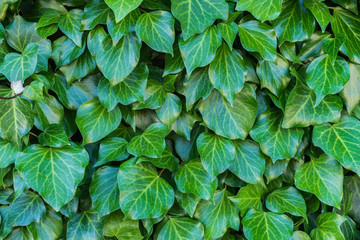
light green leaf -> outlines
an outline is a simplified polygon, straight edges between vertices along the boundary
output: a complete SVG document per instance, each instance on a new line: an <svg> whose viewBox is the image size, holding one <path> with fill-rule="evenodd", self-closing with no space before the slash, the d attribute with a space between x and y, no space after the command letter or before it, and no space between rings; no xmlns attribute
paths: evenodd
<svg viewBox="0 0 360 240"><path fill-rule="evenodd" d="M148 79L146 89L142 99L134 104L133 107L134 110L138 110L147 108L152 109L156 109L160 107L165 103L166 97L166 93L164 88L162 84L158 81L152 79Z"/></svg>
<svg viewBox="0 0 360 240"><path fill-rule="evenodd" d="M123 19L131 12L137 8L138 8L141 3L144 0L105 0L105 2L115 14L116 22L118 22Z"/></svg>
<svg viewBox="0 0 360 240"><path fill-rule="evenodd" d="M191 75L194 69L198 67L203 67L209 64L214 58L217 50L221 44L222 39L219 31L216 26L211 26L204 31L200 34L194 36L187 40L182 38L179 39L179 47L184 63L187 73L187 75ZM197 0L186 0L182 2L191 1L199 1Z"/></svg>
<svg viewBox="0 0 360 240"><path fill-rule="evenodd" d="M30 130L33 126L34 122L34 114L31 103L26 99L19 97L15 97L17 98L6 100L0 100L0 131L3 139L10 142L20 150L22 149L22 137L26 135ZM8 89L0 88L0 96L8 97L13 96L12 90Z"/></svg>
<svg viewBox="0 0 360 240"><path fill-rule="evenodd" d="M113 86L115 85L125 80L125 79L135 68L139 60L140 56L141 41L133 34L129 34L121 38L114 46L110 36L107 36L103 42L101 43L97 52L96 59L97 66L107 79L109 79Z"/></svg>
<svg viewBox="0 0 360 240"><path fill-rule="evenodd" d="M90 190L90 195L92 200L92 204L97 213L99 217L106 215L120 208L120 200L119 202L120 196L119 189L117 183L117 179L118 167L111 167L105 166L96 170L94 174L91 182L89 192Z"/></svg>
<svg viewBox="0 0 360 240"><path fill-rule="evenodd" d="M241 11L248 11L257 19L261 21L272 20L279 16L282 6L282 0L274 0L276 1L268 0L263 1L259 0L239 0L236 6L236 10Z"/></svg>
<svg viewBox="0 0 360 240"><path fill-rule="evenodd" d="M341 35L335 38L329 38L325 39L325 40L322 47L323 47L324 52L328 54L331 58L333 62L334 63L337 57L338 52L340 48L343 44L345 40L345 36Z"/></svg>
<svg viewBox="0 0 360 240"><path fill-rule="evenodd" d="M205 239L213 239L222 237L226 232L229 227L235 230L239 230L240 221L239 216L239 210L234 203L231 202L229 198L232 195L225 189L220 192L215 193L214 198L214 203L207 201L203 200L199 205L195 213L195 217L204 225L205 229Z"/></svg>
<svg viewBox="0 0 360 240"><path fill-rule="evenodd" d="M137 163L142 162L150 162L155 166L159 168L166 168L173 172L174 171L178 168L179 164L179 163L178 159L174 156L170 147L166 146L164 150L159 158L152 158L144 156L139 157L137 161Z"/></svg>
<svg viewBox="0 0 360 240"><path fill-rule="evenodd" d="M311 36L314 30L315 24L314 18L312 14L306 9L302 0L284 0L281 13L276 19L271 22L274 27L279 41L279 45L282 45L286 41L294 42L299 41L305 40Z"/></svg>
<svg viewBox="0 0 360 240"><path fill-rule="evenodd" d="M198 197L193 194L186 194L181 192L177 190L175 194L176 199L179 204L188 214L191 218L192 218L199 202L201 201L201 198Z"/></svg>
<svg viewBox="0 0 360 240"><path fill-rule="evenodd" d="M243 230L245 235L248 239L253 239L272 240L275 238L278 240L285 240L290 239L293 233L293 221L287 216L283 214L282 215L270 212L259 211L252 209L247 213L242 222L243 226Z"/></svg>
<svg viewBox="0 0 360 240"><path fill-rule="evenodd" d="M5 168L9 166L10 164L14 163L20 154L20 151L12 144L11 143L4 140L0 139L0 168Z"/></svg>
<svg viewBox="0 0 360 240"><path fill-rule="evenodd" d="M343 59L339 57L337 59L334 63L329 55L326 54L316 58L311 62L306 71L306 81L309 87L315 92L316 96L315 106L317 106L324 97L329 94L334 94L339 92L349 80L350 76L349 64Z"/></svg>
<svg viewBox="0 0 360 240"><path fill-rule="evenodd" d="M36 68L38 48L38 45L34 43L29 43L31 44L27 45L22 54L16 53L9 53L6 55L2 64L0 67L0 72L3 73L10 82L21 80L23 81L34 73Z"/></svg>
<svg viewBox="0 0 360 240"><path fill-rule="evenodd" d="M224 42L217 51L214 60L210 63L209 72L209 77L212 84L215 88L219 90L222 95L233 105L236 95L240 92L243 87L245 82L245 78L247 71L245 64L242 58L238 52L230 50L230 49Z"/></svg>
<svg viewBox="0 0 360 240"><path fill-rule="evenodd" d="M34 80L36 81L32 81L29 85L26 86L24 91L23 94L25 97L30 99L31 100L41 102L45 101L44 98L43 93L43 89L44 85L41 81L37 80Z"/></svg>
<svg viewBox="0 0 360 240"><path fill-rule="evenodd" d="M340 208L341 201L343 192L343 171L341 166L336 160L329 156L325 155L321 155L319 158L311 160L300 167L295 173L295 186L301 190L312 193L318 197L320 201L324 202L326 204Z"/></svg>
<svg viewBox="0 0 360 240"><path fill-rule="evenodd" d="M139 221L131 220L126 220L124 219L124 215L120 210L115 212L114 212L107 216L105 220L104 227L104 236L111 237L115 237L119 240L142 240L143 238L140 231L139 226Z"/></svg>
<svg viewBox="0 0 360 240"><path fill-rule="evenodd" d="M59 239L61 236L63 232L63 222L60 214L56 212L52 209L51 208L47 208L46 215L42 217L40 221L38 222L34 222L28 226L27 227L30 231L31 232L34 239Z"/></svg>
<svg viewBox="0 0 360 240"><path fill-rule="evenodd" d="M57 124L50 124L45 128L44 132L41 133L38 138L39 142L42 146L57 147L61 147L65 146L70 145L70 143L64 129L61 125Z"/></svg>
<svg viewBox="0 0 360 240"><path fill-rule="evenodd" d="M89 157L85 149L79 147L67 146L60 148L50 148L37 145L30 145L16 161L16 166L21 176L29 186L40 194L44 199L48 203L57 211L73 198L77 185L79 184L83 177L85 169L89 161Z"/></svg>
<svg viewBox="0 0 360 240"><path fill-rule="evenodd" d="M158 175L156 168L149 163L144 163L134 164L134 158L122 164L120 167L118 175L118 183L120 191L120 205L122 210L127 218L136 219L155 218L165 214L172 205L174 201L174 191L168 183Z"/></svg>
<svg viewBox="0 0 360 240"><path fill-rule="evenodd" d="M207 127L212 130L217 134L230 139L245 139L253 125L256 117L257 107L256 97L254 89L249 84L245 84L241 92L237 94L235 101L231 107L230 103L217 91L213 91L206 99L202 101L199 107L200 112Z"/></svg>
<svg viewBox="0 0 360 240"><path fill-rule="evenodd" d="M95 240L103 240L103 228L104 224L103 219L98 217L97 213L93 210L89 210L77 214L71 219L67 223L67 227L66 240L88 240L90 239Z"/></svg>
<svg viewBox="0 0 360 240"><path fill-rule="evenodd" d="M161 228L157 236L157 240L166 240L170 239L177 240L202 240L204 235L204 229L203 225L199 222L190 218L184 217L169 217L165 220L163 220Z"/></svg>
<svg viewBox="0 0 360 240"><path fill-rule="evenodd" d="M169 132L168 128L162 123L153 123L140 135L132 138L127 147L129 153L135 156L145 156L153 158L157 158L160 157L165 148L165 137Z"/></svg>
<svg viewBox="0 0 360 240"><path fill-rule="evenodd" d="M291 214L295 216L301 216L307 220L306 210L306 206L305 201L303 197L294 187L290 186L291 187L285 187L277 189L267 196L266 201L266 208L273 212L280 213L284 213L286 212Z"/></svg>
<svg viewBox="0 0 360 240"><path fill-rule="evenodd" d="M81 19L83 15L83 11L79 9L74 9L61 16L60 20L59 21L59 27L61 31L75 43L78 47L82 47L82 38L83 32L80 31L81 25Z"/></svg>
<svg viewBox="0 0 360 240"><path fill-rule="evenodd" d="M304 132L302 129L298 128L285 129L281 127L283 119L283 113L278 109L274 108L270 108L258 116L257 120L254 126L250 132L250 136L257 142L260 144L260 148L266 155L270 156L273 162L275 162L279 159L290 158L294 157L300 145Z"/></svg>
<svg viewBox="0 0 360 240"><path fill-rule="evenodd" d="M326 212L321 214L316 218L316 225L317 227L311 231L310 235L312 239L326 240L329 239L345 240L340 228L341 224L346 221L346 217L330 212Z"/></svg>
<svg viewBox="0 0 360 240"><path fill-rule="evenodd" d="M287 59L295 63L297 63L302 64L298 57L297 58L296 45L294 42L284 42L279 48L282 55Z"/></svg>
<svg viewBox="0 0 360 240"><path fill-rule="evenodd" d="M119 40L125 35L133 31L134 33L137 20L141 14L140 10L139 9L135 9L135 10L131 12L124 18L119 22L118 23L116 22L114 14L110 12L107 19L107 28L110 35L113 41L113 44L116 45Z"/></svg>
<svg viewBox="0 0 360 240"><path fill-rule="evenodd" d="M37 28L36 31L39 36L44 39L51 35L52 35L58 31L58 24L52 24L50 25L45 27Z"/></svg>
<svg viewBox="0 0 360 240"><path fill-rule="evenodd" d="M212 201L213 196L217 187L217 181L214 181L210 175L206 171L201 163L200 159L194 159L184 165L178 170L175 172L174 179L179 190L184 193L192 193L197 196L203 199Z"/></svg>
<svg viewBox="0 0 360 240"><path fill-rule="evenodd" d="M316 19L320 26L323 33L326 29L327 25L331 22L333 18L328 9L327 5L322 2L315 0L305 0L304 3L305 7L309 9Z"/></svg>
<svg viewBox="0 0 360 240"><path fill-rule="evenodd" d="M355 65L357 64L350 63L349 65L350 77L349 81L346 83L344 87L340 93L340 95L343 99L348 112L350 113L354 111L355 107L360 104L360 65Z"/></svg>
<svg viewBox="0 0 360 240"><path fill-rule="evenodd" d="M110 12L108 7L103 0L90 0L92 1L88 2L84 8L84 12L82 16L81 23L81 30L90 30L96 27L96 25L101 24L106 24L109 12Z"/></svg>
<svg viewBox="0 0 360 240"><path fill-rule="evenodd" d="M219 174L227 170L233 161L235 157L235 151L234 144L229 140L217 135L205 132L205 133L200 134L196 141L198 151L200 155L202 163L205 169L213 179Z"/></svg>
<svg viewBox="0 0 360 240"><path fill-rule="evenodd" d="M98 159L96 163L95 162L94 167L97 167L102 165L111 161L120 161L126 159L129 155L126 148L128 143L125 139L118 137L111 137L105 139L101 141L99 149Z"/></svg>
<svg viewBox="0 0 360 240"><path fill-rule="evenodd" d="M180 21L184 40L188 39L195 34L201 33L208 27L213 24L216 19L226 20L228 17L229 8L226 2L222 0L171 0L171 11L175 18Z"/></svg>
<svg viewBox="0 0 360 240"><path fill-rule="evenodd" d="M240 141L242 140L237 140L233 142L235 149L235 158L232 164L230 165L229 170L235 174L239 178L246 182L254 184L263 182L262 176L265 170L265 155L261 152L258 144L250 140Z"/></svg>
<svg viewBox="0 0 360 240"><path fill-rule="evenodd" d="M344 168L349 169L360 175L360 150L360 121L355 118L351 117L343 117L338 123L331 125L327 123L320 125L314 126L312 138L314 145L319 147L327 154L335 158Z"/></svg>
<svg viewBox="0 0 360 240"><path fill-rule="evenodd" d="M179 98L179 97L174 94L170 93L167 93L166 96L164 104L158 109L157 108L156 112L161 122L163 123L170 129L173 124L179 116L181 112L182 108L182 104L180 99Z"/></svg>
<svg viewBox="0 0 360 240"><path fill-rule="evenodd" d="M238 32L238 27L236 23L235 22L231 22L227 23L228 22L222 22L224 23L220 23L216 26L219 28L221 35L225 41L228 45L231 51L232 49L233 51L233 44L236 37L236 35Z"/></svg>
<svg viewBox="0 0 360 240"><path fill-rule="evenodd" d="M36 31L39 36L44 39L48 36L49 36L55 33L58 29L58 23L61 17L60 12L55 10L47 10L40 18L36 26Z"/></svg>
<svg viewBox="0 0 360 240"><path fill-rule="evenodd" d="M170 12L164 11L159 10L148 13L141 14L137 21L135 29L137 36L143 41L150 47L155 50L160 52L169 53L173 56L173 48L172 46L175 40L175 35L174 26L175 20Z"/></svg>
<svg viewBox="0 0 360 240"><path fill-rule="evenodd" d="M113 131L118 127L121 122L121 118L122 118L120 110L117 106L112 111L108 111L105 107L103 107L97 98L95 98L82 104L79 108L76 115L76 123L83 137L83 145L90 143L95 142L103 138Z"/></svg>
<svg viewBox="0 0 360 240"><path fill-rule="evenodd" d="M246 50L250 52L258 52L262 58L271 61L275 62L277 54L276 49L277 43L275 31L272 27L268 25L255 20L252 20L238 25L238 29L241 43Z"/></svg>
<svg viewBox="0 0 360 240"><path fill-rule="evenodd" d="M291 240L311 240L311 239L308 235L308 234L302 231L301 231L297 230L299 231L294 231L292 236Z"/></svg>

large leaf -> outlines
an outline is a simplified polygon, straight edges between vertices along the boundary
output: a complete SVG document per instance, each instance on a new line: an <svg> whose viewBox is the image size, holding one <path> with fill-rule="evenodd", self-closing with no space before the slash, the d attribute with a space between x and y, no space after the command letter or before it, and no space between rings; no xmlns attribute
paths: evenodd
<svg viewBox="0 0 360 240"><path fill-rule="evenodd" d="M319 215L316 220L316 225L317 227L311 231L310 235L312 239L326 240L327 239L336 239L343 240L345 239L343 234L340 228L341 224L347 219L345 217L331 212L326 212Z"/></svg>
<svg viewBox="0 0 360 240"><path fill-rule="evenodd" d="M126 217L133 219L156 218L167 212L167 211L172 205L174 201L174 191L168 183L158 175L156 168L149 163L144 163L134 164L134 158L122 164L120 167L118 175L118 184L120 191L120 206Z"/></svg>
<svg viewBox="0 0 360 240"><path fill-rule="evenodd" d="M204 31L208 27L213 24L216 19L221 19L226 20L228 16L228 6L225 1L221 0L211 0L213 1L205 0L171 0L172 4L171 7L172 13L176 19L180 21L184 39L185 40L189 39L192 35L200 33Z"/></svg>
<svg viewBox="0 0 360 240"><path fill-rule="evenodd" d="M73 240L83 240L90 239L99 240L103 239L103 228L104 224L103 219L99 218L94 210L89 210L77 214L71 219L67 222L67 226L66 239Z"/></svg>
<svg viewBox="0 0 360 240"><path fill-rule="evenodd" d="M336 160L329 156L325 155L321 155L318 159L313 159L309 162L301 166L295 173L295 184L297 188L304 191L312 193L318 197L321 201L327 204L335 207L340 208L341 201L343 192L343 171L341 166Z"/></svg>
<svg viewBox="0 0 360 240"><path fill-rule="evenodd" d="M249 11L253 16L261 21L272 20L274 19L280 14L282 6L282 0L278 0L274 1L270 0L261 1L257 0L239 0L236 6L236 10L245 11Z"/></svg>
<svg viewBox="0 0 360 240"><path fill-rule="evenodd" d="M143 0L104 0L107 5L112 9L115 15L116 21L117 22L118 22L127 16L128 14L139 6Z"/></svg>
<svg viewBox="0 0 360 240"><path fill-rule="evenodd" d="M79 9L73 9L66 14L61 17L59 21L59 26L60 30L74 42L78 47L82 47L82 38L83 32L80 31L81 25L81 19L83 15L83 11Z"/></svg>
<svg viewBox="0 0 360 240"><path fill-rule="evenodd" d="M50 148L37 145L30 145L16 161L16 166L21 176L29 186L39 193L44 199L47 202L57 211L73 198L77 185L79 184L83 177L85 169L89 161L89 157L85 149L79 147L67 146L60 148Z"/></svg>
<svg viewBox="0 0 360 240"><path fill-rule="evenodd" d="M341 163L344 167L353 171L360 175L360 121L352 117L343 117L338 123L331 125L327 123L320 125L315 126L313 131L313 135L312 139L314 144L322 149L329 155L333 157Z"/></svg>

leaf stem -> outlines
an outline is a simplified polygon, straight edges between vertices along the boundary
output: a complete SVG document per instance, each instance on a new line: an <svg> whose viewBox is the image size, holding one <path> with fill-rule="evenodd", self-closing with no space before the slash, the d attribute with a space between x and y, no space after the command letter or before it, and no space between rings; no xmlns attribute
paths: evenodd
<svg viewBox="0 0 360 240"><path fill-rule="evenodd" d="M165 169L166 168L163 168L158 175L160 177L162 173Z"/></svg>
<svg viewBox="0 0 360 240"><path fill-rule="evenodd" d="M38 135L35 134L31 132L29 132L29 134L34 136L38 138Z"/></svg>

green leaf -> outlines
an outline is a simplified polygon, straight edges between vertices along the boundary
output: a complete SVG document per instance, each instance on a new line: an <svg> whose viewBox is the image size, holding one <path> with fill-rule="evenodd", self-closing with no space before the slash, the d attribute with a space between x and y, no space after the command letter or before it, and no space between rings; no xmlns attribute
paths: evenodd
<svg viewBox="0 0 360 240"><path fill-rule="evenodd" d="M40 221L38 222L34 222L26 227L31 231L29 232L31 232L34 239L57 239L61 237L63 230L63 222L60 214L56 212L52 209L51 208L47 208L46 215L42 217Z"/></svg>
<svg viewBox="0 0 360 240"><path fill-rule="evenodd" d="M319 31L317 31L313 33L309 39L305 41L299 52L297 56L300 61L304 61L313 57L316 57L322 54L322 48L323 42L331 36L329 33L325 32L326 33L322 33Z"/></svg>
<svg viewBox="0 0 360 240"><path fill-rule="evenodd" d="M114 13L115 14L116 22L118 22L123 19L131 12L135 9L139 7L139 6L143 0L105 0L105 2Z"/></svg>
<svg viewBox="0 0 360 240"><path fill-rule="evenodd" d="M57 25L61 17L61 13L59 11L53 10L49 10L42 14L42 15L38 21L37 25L36 26L36 30L38 30L40 28L49 26L53 24L55 24Z"/></svg>
<svg viewBox="0 0 360 240"><path fill-rule="evenodd" d="M27 45L22 54L14 53L9 53L6 55L2 64L0 67L0 72L3 73L10 82L14 82L20 80L24 81L25 79L29 77L35 72L37 60L38 45L34 43L29 43L31 44Z"/></svg>
<svg viewBox="0 0 360 240"><path fill-rule="evenodd" d="M334 20L331 24L332 29L336 37L345 37L345 41L342 46L341 50L344 54L348 56L351 61L355 63L360 64L360 34L358 30L360 22L360 18L359 16L347 11L340 8L335 8L333 14L334 16Z"/></svg>
<svg viewBox="0 0 360 240"><path fill-rule="evenodd" d="M112 137L102 140L100 143L98 158L97 162L94 165L95 168L111 161L120 161L125 159L128 158L129 154L126 148L128 143L125 139L118 137Z"/></svg>
<svg viewBox="0 0 360 240"><path fill-rule="evenodd" d="M242 221L244 234L249 239L256 239L271 240L275 238L281 240L290 239L293 233L293 223L290 218L283 214L282 215L270 212L266 212L254 210L250 210L246 215Z"/></svg>
<svg viewBox="0 0 360 240"><path fill-rule="evenodd" d="M360 101L360 65L358 65L350 63L349 65L350 77L349 81L346 83L340 94L344 101L346 107L349 113L353 112L356 106L359 105Z"/></svg>
<svg viewBox="0 0 360 240"><path fill-rule="evenodd" d="M241 214L241 217L245 216L246 213L251 209L259 210L260 211L263 207L262 202L261 200L263 195L265 194L266 190L262 185L256 184L247 184L246 186L241 188L237 194L236 196L230 197L230 200L236 204L240 210Z"/></svg>
<svg viewBox="0 0 360 240"><path fill-rule="evenodd" d="M332 0L332 2L336 3L348 10L356 14L358 14L358 2L355 0Z"/></svg>
<svg viewBox="0 0 360 240"><path fill-rule="evenodd" d="M258 144L250 140L240 141L242 140L237 140L233 142L235 149L235 157L233 162L228 169L235 174L239 178L246 182L254 184L263 182L262 176L265 170L265 155L261 152Z"/></svg>
<svg viewBox="0 0 360 240"><path fill-rule="evenodd" d="M104 107L103 107L98 99L95 98L82 104L79 108L77 112L76 119L76 123L83 137L83 145L90 143L95 142L103 138L113 131L118 127L121 122L121 118L122 118L120 110L117 106L113 110L109 111Z"/></svg>
<svg viewBox="0 0 360 240"><path fill-rule="evenodd" d="M314 30L315 24L314 18L310 12L306 9L302 0L284 0L281 13L276 19L271 22L274 27L279 41L280 46L286 41L294 42L299 41L305 40L311 36Z"/></svg>
<svg viewBox="0 0 360 240"><path fill-rule="evenodd" d="M184 112L184 110L176 120L172 126L172 130L177 134L184 137L188 140L190 141L191 133L191 131L197 121L200 121L200 119L198 116L198 115L190 113L191 112Z"/></svg>
<svg viewBox="0 0 360 240"><path fill-rule="evenodd" d="M65 146L70 145L70 143L64 129L61 125L55 124L50 124L45 128L44 132L41 133L38 138L39 142L42 146L57 147L61 147Z"/></svg>
<svg viewBox="0 0 360 240"><path fill-rule="evenodd" d="M356 221L359 222L360 220L360 210L358 207L358 205L360 201L360 179L359 177L354 175L355 176L346 176L344 180L344 188L346 189L351 193L352 197L352 206L348 214L350 216Z"/></svg>
<svg viewBox="0 0 360 240"><path fill-rule="evenodd" d="M170 149L167 145L159 158L152 158L144 156L142 156L138 158L137 163L142 162L150 162L155 166L159 168L166 168L170 170L171 171L176 171L174 170L178 169L179 163L178 159L174 156L171 149Z"/></svg>
<svg viewBox="0 0 360 240"><path fill-rule="evenodd" d="M225 189L220 192L215 193L214 198L214 203L207 201L202 201L199 205L194 216L198 216L200 222L204 225L205 229L205 239L213 239L222 237L226 232L229 227L238 231L240 223L239 214L239 210L234 203L231 202L229 198L232 195Z"/></svg>
<svg viewBox="0 0 360 240"><path fill-rule="evenodd" d="M135 9L135 10L131 12L124 18L119 22L118 23L116 22L114 14L110 12L107 19L107 28L110 35L113 41L113 44L116 45L119 40L125 35L131 32L134 32L135 30L136 23L141 13L139 9Z"/></svg>
<svg viewBox="0 0 360 240"><path fill-rule="evenodd" d="M245 139L254 123L256 117L257 107L256 96L253 88L249 85L245 83L244 87L240 93L238 93L232 106L230 104L218 91L213 91L206 99L202 101L199 107L200 112L207 127L212 130L217 134L224 137L232 139Z"/></svg>
<svg viewBox="0 0 360 240"><path fill-rule="evenodd" d="M118 186L117 182L117 178L118 168L116 167L111 167L105 166L96 170L90 185L90 189L89 189L92 202L94 209L98 214L99 217L106 215L120 208L120 203L119 199L120 195Z"/></svg>
<svg viewBox="0 0 360 240"><path fill-rule="evenodd" d="M101 43L97 52L96 59L97 66L107 79L109 79L113 86L125 80L129 75L135 68L139 60L140 56L141 41L133 34L129 34L121 38L114 46L110 36L106 37L104 41Z"/></svg>
<svg viewBox="0 0 360 240"><path fill-rule="evenodd" d="M174 94L170 93L167 93L166 96L164 104L158 109L157 108L156 112L161 122L163 123L170 129L173 124L179 116L181 112L182 108L182 104L180 99L179 98L179 97Z"/></svg>
<svg viewBox="0 0 360 240"><path fill-rule="evenodd" d="M58 124L62 125L64 121L64 110L63 106L59 103L55 97L51 95L47 95L44 102L35 102L35 104L34 108L36 116L35 117L35 126L39 129L44 131L46 127L51 124Z"/></svg>
<svg viewBox="0 0 360 240"><path fill-rule="evenodd" d="M160 240L177 239L180 240L202 240L204 235L204 229L203 225L199 222L190 218L184 217L168 217L165 221L164 219L163 225L160 230L157 236L157 239Z"/></svg>
<svg viewBox="0 0 360 240"><path fill-rule="evenodd" d="M233 106L237 93L239 93L244 86L245 81L245 77L247 73L246 67L244 62L240 55L236 50L232 51L224 42L217 51L214 60L210 63L209 70L209 77L212 84Z"/></svg>
<svg viewBox="0 0 360 240"><path fill-rule="evenodd" d="M213 179L219 174L227 170L233 161L235 157L235 151L234 144L229 140L217 135L205 132L199 135L196 142L198 151L200 155L202 163L205 169Z"/></svg>
<svg viewBox="0 0 360 240"><path fill-rule="evenodd" d="M11 143L4 140L0 139L0 169L8 167L10 164L14 163L20 154L19 150L12 144Z"/></svg>
<svg viewBox="0 0 360 240"><path fill-rule="evenodd" d="M298 57L297 58L296 45L294 42L284 42L279 48L282 55L287 59L295 63L297 63L302 64Z"/></svg>
<svg viewBox="0 0 360 240"><path fill-rule="evenodd" d="M61 31L75 43L78 47L82 47L82 38L83 32L80 31L81 25L81 19L83 15L83 11L79 9L74 9L63 15L62 15L59 21L59 27Z"/></svg>
<svg viewBox="0 0 360 240"><path fill-rule="evenodd" d="M134 220L126 220L124 219L124 215L120 210L115 212L114 212L106 217L104 224L104 236L111 237L115 237L120 240L142 240L143 238L140 231L139 226L139 222Z"/></svg>
<svg viewBox="0 0 360 240"><path fill-rule="evenodd" d="M254 140L260 144L260 148L266 155L270 156L273 162L277 161L279 159L290 158L294 157L300 145L302 137L304 133L303 129L297 128L285 129L281 127L283 119L283 113L279 110L275 108L270 108L263 113L259 115L255 124L251 131L250 130L250 135Z"/></svg>
<svg viewBox="0 0 360 240"><path fill-rule="evenodd" d="M150 47L155 50L160 52L169 53L173 56L173 48L172 46L175 40L175 35L174 26L175 20L170 12L164 11L159 10L148 13L141 14L137 21L135 29L137 36L143 41Z"/></svg>
<svg viewBox="0 0 360 240"><path fill-rule="evenodd" d="M66 239L71 240L82 240L91 239L98 240L103 239L103 228L104 224L103 219L98 217L97 213L93 210L89 210L77 214L71 219L67 222L67 226Z"/></svg>
<svg viewBox="0 0 360 240"><path fill-rule="evenodd" d="M217 181L214 181L210 175L206 171L201 163L200 159L195 159L183 165L179 170L177 170L174 176L174 179L179 190L184 193L192 193L197 196L203 199L212 201L213 196L217 187Z"/></svg>
<svg viewBox="0 0 360 240"><path fill-rule="evenodd" d="M258 52L261 56L263 58L270 61L275 61L277 56L276 47L277 44L275 31L272 27L268 25L255 20L252 20L238 25L239 29L238 29L241 42L242 46L249 52Z"/></svg>
<svg viewBox="0 0 360 240"><path fill-rule="evenodd" d="M236 35L238 32L238 26L233 22L229 22L231 23L223 22L225 23L220 23L216 26L219 28L221 35L225 41L228 45L231 51L232 49L233 51L233 44L236 37Z"/></svg>
<svg viewBox="0 0 360 240"><path fill-rule="evenodd" d="M255 18L260 20L261 21L272 20L279 16L282 6L282 0L274 0L276 1L268 0L263 1L255 0L239 0L236 6L236 10L241 11L249 11Z"/></svg>
<svg viewBox="0 0 360 240"><path fill-rule="evenodd" d="M142 99L134 104L133 107L134 110L138 110L147 108L152 109L156 109L162 106L165 102L166 98L166 94L165 90L163 86L160 82L157 81L152 79L148 79L146 89Z"/></svg>
<svg viewBox="0 0 360 240"><path fill-rule="evenodd" d="M180 206L187 212L190 217L194 217L193 216L198 204L201 200L202 199L198 197L193 194L186 194L181 192L177 190L175 194L176 199Z"/></svg>
<svg viewBox="0 0 360 240"><path fill-rule="evenodd" d="M326 204L340 208L341 201L343 192L343 171L341 166L336 160L329 156L325 155L321 155L318 159L313 159L309 162L301 166L295 173L295 183L296 187L303 191L312 193L318 197L320 201L324 202Z"/></svg>
<svg viewBox="0 0 360 240"><path fill-rule="evenodd" d="M89 156L83 148L72 146L67 146L60 148L50 148L37 145L30 145L16 161L16 167L20 173L20 175L31 188L38 192L44 199L48 203L57 211L73 198L76 188L82 179L84 174L85 168L88 164L89 160Z"/></svg>
<svg viewBox="0 0 360 240"><path fill-rule="evenodd" d="M341 165L345 168L353 171L359 175L360 173L360 154L359 150L360 146L360 121L355 118L351 117L343 117L338 123L331 125L327 123L320 125L314 126L312 140L315 146L320 147L324 152L338 160Z"/></svg>
<svg viewBox="0 0 360 240"><path fill-rule="evenodd" d="M106 24L109 12L110 12L108 7L103 0L90 0L84 8L84 12L82 16L81 23L81 30L89 30L94 29L96 25L101 24Z"/></svg>
<svg viewBox="0 0 360 240"><path fill-rule="evenodd" d="M337 57L338 52L340 48L344 42L345 41L345 37L341 35L341 36L334 38L328 38L324 40L323 47L324 51L330 56L333 62L335 62Z"/></svg>
<svg viewBox="0 0 360 240"><path fill-rule="evenodd" d="M23 94L25 97L31 100L41 102L45 101L44 98L43 93L43 89L44 85L41 81L37 80L36 80L32 82L27 86L26 86L24 91Z"/></svg>
<svg viewBox="0 0 360 240"><path fill-rule="evenodd" d="M300 216L306 219L307 220L306 210L306 206L305 201L302 195L295 188L291 186L292 187L285 187L277 189L267 196L266 201L266 208L273 212L279 213L283 213L287 212L295 216Z"/></svg>
<svg viewBox="0 0 360 240"><path fill-rule="evenodd" d="M48 71L48 59L50 58L52 51L51 44L50 40L46 39L45 39L38 43L38 48L37 63L36 67L35 72Z"/></svg>
<svg viewBox="0 0 360 240"><path fill-rule="evenodd" d="M165 137L169 132L168 128L162 123L153 123L140 135L132 138L127 147L127 151L131 154L135 156L145 156L155 158L161 157L161 155L165 148Z"/></svg>
<svg viewBox="0 0 360 240"><path fill-rule="evenodd" d="M16 98L8 100L0 100L0 131L3 139L8 141L12 143L17 149L22 150L22 137L26 135L30 130L33 126L34 122L34 113L30 101L20 97L16 97ZM13 96L12 90L1 88L0 91L0 96L8 97Z"/></svg>
<svg viewBox="0 0 360 240"><path fill-rule="evenodd" d="M307 233L300 231L294 231L292 236L291 240L311 240L311 239L308 235Z"/></svg>
<svg viewBox="0 0 360 240"><path fill-rule="evenodd" d="M176 19L180 21L184 40L188 39L195 34L201 33L208 27L212 25L216 19L226 20L228 17L229 8L225 1L221 0L211 0L213 1L205 0L171 0L171 9L172 13Z"/></svg>
<svg viewBox="0 0 360 240"><path fill-rule="evenodd" d="M305 7L309 9L316 19L320 26L323 33L325 31L327 26L333 19L332 15L331 15L327 6L323 3L319 1L313 0L305 0L304 3Z"/></svg>
<svg viewBox="0 0 360 240"><path fill-rule="evenodd" d="M316 220L316 225L317 227L311 231L310 235L312 239L326 240L327 239L336 239L343 240L345 239L342 232L341 231L340 226L346 219L345 217L331 212L326 212L319 215Z"/></svg>
<svg viewBox="0 0 360 240"><path fill-rule="evenodd" d="M134 219L156 218L166 213L172 205L174 201L174 191L168 183L158 175L156 168L149 163L144 163L134 164L134 159L123 163L120 167L118 175L118 183L120 191L120 205L122 210L127 218Z"/></svg>
<svg viewBox="0 0 360 240"><path fill-rule="evenodd" d="M209 64L214 58L217 50L220 46L222 41L220 33L216 26L211 26L204 31L200 34L194 36L186 40L186 38L179 38L179 47L184 63L187 73L187 75L191 75L194 69L198 67L203 67ZM187 0L182 2L184 3L187 1L199 1L197 0ZM200 1L206 1L202 0Z"/></svg>
<svg viewBox="0 0 360 240"><path fill-rule="evenodd" d="M184 63L182 59L178 43L178 40L175 40L175 44L173 46L173 56L170 54L166 54L165 57L165 64L163 76L164 77L170 74L176 74L180 72L185 68Z"/></svg>
<svg viewBox="0 0 360 240"><path fill-rule="evenodd" d="M17 239L26 240L32 240L34 239L30 231L25 227L17 227L16 229L15 227L13 231L9 230L12 232L6 237L6 240L19 240Z"/></svg>
<svg viewBox="0 0 360 240"><path fill-rule="evenodd" d="M69 38L65 36L59 38L53 42L53 50L51 56L55 63L58 67L69 64L74 60L83 54L85 50L85 44L81 47L76 46L74 42ZM88 49L91 49L90 45ZM89 39L91 39L90 36Z"/></svg>
<svg viewBox="0 0 360 240"><path fill-rule="evenodd" d="M333 64L332 60L330 56L326 54L316 58L311 62L306 71L306 81L309 87L315 92L316 96L315 106L317 106L324 97L329 94L334 94L339 92L349 80L350 76L349 64L343 59L339 57L337 59Z"/></svg>

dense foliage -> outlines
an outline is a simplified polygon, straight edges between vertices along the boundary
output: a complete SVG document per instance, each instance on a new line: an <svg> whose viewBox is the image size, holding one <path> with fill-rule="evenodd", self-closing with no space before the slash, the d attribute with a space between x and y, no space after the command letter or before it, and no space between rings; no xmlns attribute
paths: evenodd
<svg viewBox="0 0 360 240"><path fill-rule="evenodd" d="M203 239L296 240L358 240L360 221L360 27L359 4L356 0L66 0L0 0L0 239L47 240L58 239L85 240L110 239L199 240Z"/></svg>

